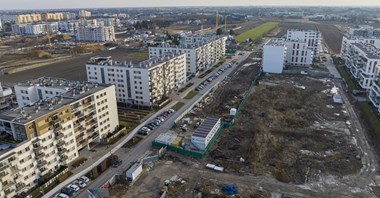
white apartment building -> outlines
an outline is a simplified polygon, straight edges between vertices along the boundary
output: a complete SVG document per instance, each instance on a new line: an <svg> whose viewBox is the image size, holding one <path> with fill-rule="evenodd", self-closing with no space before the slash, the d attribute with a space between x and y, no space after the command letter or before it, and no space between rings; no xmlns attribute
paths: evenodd
<svg viewBox="0 0 380 198"><path fill-rule="evenodd" d="M13 93L12 89L10 88L6 88L2 87L1 82L0 85L0 112L5 111L11 108L16 107L17 107L17 102Z"/></svg>
<svg viewBox="0 0 380 198"><path fill-rule="evenodd" d="M366 38L375 37L379 38L380 36L380 29L375 29L374 27L367 25L362 25L358 26L350 27L348 31L347 30L347 34L351 36L351 37Z"/></svg>
<svg viewBox="0 0 380 198"><path fill-rule="evenodd" d="M0 18L0 32L3 31L3 28L1 16Z"/></svg>
<svg viewBox="0 0 380 198"><path fill-rule="evenodd" d="M112 84L116 85L116 97L118 102L136 105L147 106L151 106L162 99L166 95L172 91L180 88L186 81L186 55L169 53L159 57L154 57L148 60L136 64L126 61L114 61L109 57L93 57L86 65L87 77L89 82Z"/></svg>
<svg viewBox="0 0 380 198"><path fill-rule="evenodd" d="M83 148L87 147L93 143L99 142L103 139L110 133L118 129L118 118L115 94L115 90L113 85L102 85L87 83L79 83L75 81L69 81L61 79L49 78L44 77L45 83L52 87L67 87L69 91L49 99L40 100L32 105L7 111L0 114L0 131L2 135L0 142L0 197L12 197L17 194L28 190L38 184L41 177L49 173L54 174L61 166L66 165L78 157L78 151ZM40 80L31 82L35 84Z"/></svg>
<svg viewBox="0 0 380 198"><path fill-rule="evenodd" d="M25 29L25 34L30 35L38 35L46 32L46 25L44 24L26 24Z"/></svg>
<svg viewBox="0 0 380 198"><path fill-rule="evenodd" d="M362 43L351 43L347 45L342 50L342 55L341 57L344 61L346 66L349 70L351 74L357 81L361 88L365 89L369 91L373 83L373 80L379 75L378 71L376 67L380 66L380 49L372 44L368 43Z"/></svg>
<svg viewBox="0 0 380 198"><path fill-rule="evenodd" d="M287 47L285 62L286 65L301 66L308 66L312 64L314 56L314 49L309 47L307 43L303 40L290 40L286 41L286 49Z"/></svg>
<svg viewBox="0 0 380 198"><path fill-rule="evenodd" d="M182 44L179 46L172 46L169 44L162 44L161 46L153 47L149 47L149 56L150 58L162 55L169 52L178 53L186 53L187 76L191 75L196 76L199 72L207 69L215 63L224 57L226 49L225 44L228 37L208 37L207 41L193 43L191 44Z"/></svg>
<svg viewBox="0 0 380 198"><path fill-rule="evenodd" d="M372 84L372 85L369 91L369 96L368 94L369 99L372 104L377 110L380 115L380 80L379 75L378 75L373 79ZM379 65L376 69L376 70L380 70ZM379 74L380 72L380 71L375 72L378 74Z"/></svg>
<svg viewBox="0 0 380 198"><path fill-rule="evenodd" d="M192 135L191 138L191 143L194 148L199 150L204 151L219 129L221 125L221 119L216 117L208 116L204 121L196 130Z"/></svg>
<svg viewBox="0 0 380 198"><path fill-rule="evenodd" d="M66 20L72 20L76 19L77 15L76 13L68 12L64 12L63 15L63 19Z"/></svg>
<svg viewBox="0 0 380 198"><path fill-rule="evenodd" d="M319 55L319 51L321 48L321 33L317 30L299 30L293 29L287 31L286 40L289 41L299 41L305 43L308 48L312 49L314 56L318 56ZM293 49L289 49L290 51Z"/></svg>
<svg viewBox="0 0 380 198"><path fill-rule="evenodd" d="M101 42L112 42L116 40L115 35L114 27L112 26L96 26L98 27L92 26L80 26L77 31L76 35L76 39L79 41Z"/></svg>
<svg viewBox="0 0 380 198"><path fill-rule="evenodd" d="M285 41L282 39L270 39L263 47L263 54L262 63L263 71L269 73L282 73L284 65L287 47Z"/></svg>

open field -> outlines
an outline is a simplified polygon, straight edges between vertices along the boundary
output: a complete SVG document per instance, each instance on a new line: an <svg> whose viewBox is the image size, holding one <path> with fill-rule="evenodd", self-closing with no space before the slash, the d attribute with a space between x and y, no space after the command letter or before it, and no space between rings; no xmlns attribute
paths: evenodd
<svg viewBox="0 0 380 198"><path fill-rule="evenodd" d="M340 52L343 35L343 34L335 25L329 24L317 24L318 29L320 30L325 41L327 45L334 54L339 54Z"/></svg>
<svg viewBox="0 0 380 198"><path fill-rule="evenodd" d="M280 181L301 184L308 182L317 182L331 175L340 177L358 173L362 165L356 157L359 153L356 146L352 141L349 129L345 123L347 116L344 106L333 104L331 91L333 86L332 82L310 78L279 76L268 76L259 81L259 85L254 90L235 122L236 124L230 129L223 132L215 148L209 155L209 160L237 173L246 172L265 175L270 174ZM235 163L241 158L245 159L245 163Z"/></svg>
<svg viewBox="0 0 380 198"><path fill-rule="evenodd" d="M277 33L276 37L281 37L285 35L287 31L287 30L292 29L314 29L315 31L316 27L315 24L311 23L306 23L290 21L281 21L278 26L278 27L282 30Z"/></svg>
<svg viewBox="0 0 380 198"><path fill-rule="evenodd" d="M4 75L0 77L2 83L11 85L14 83L25 81L43 76L50 76L55 77L66 78L72 80L87 80L86 73L85 65L88 60L93 56L112 56L113 59L118 60L131 60L135 62L138 62L146 59L148 56L146 52L140 52L132 51L128 49L116 49L109 51L103 51L91 54L81 55L62 61L33 69L27 71L23 71L8 75ZM133 55L129 55L130 52Z"/></svg>
<svg viewBox="0 0 380 198"><path fill-rule="evenodd" d="M237 41L241 43L245 41L246 39L250 38L254 41L261 38L263 35L275 28L278 24L277 22L269 22L262 24L250 30L246 31L235 37Z"/></svg>

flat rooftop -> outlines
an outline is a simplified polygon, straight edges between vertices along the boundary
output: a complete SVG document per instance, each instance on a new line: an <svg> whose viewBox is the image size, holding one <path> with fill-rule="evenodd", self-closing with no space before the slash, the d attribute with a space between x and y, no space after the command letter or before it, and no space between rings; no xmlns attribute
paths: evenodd
<svg viewBox="0 0 380 198"><path fill-rule="evenodd" d="M214 127L220 119L220 118L213 116L208 116L204 121L196 130L192 135L192 136L199 137L203 137L203 138L207 136L210 132L213 127L214 129Z"/></svg>
<svg viewBox="0 0 380 198"><path fill-rule="evenodd" d="M189 44L171 45L169 43L165 43L158 46L152 46L148 48L170 48L187 49L195 49L204 45L208 44L224 37L226 36L216 36L214 37L210 37L206 40L201 41L196 43ZM190 35L189 37L191 37ZM206 36L205 38L207 38Z"/></svg>
<svg viewBox="0 0 380 198"><path fill-rule="evenodd" d="M166 53L165 55L157 57L154 57L144 61L142 61L136 64L131 61L125 60L112 60L111 56L106 57L102 57L96 56L98 57L92 57L89 62L86 63L90 65L109 66L115 66L133 68L137 68L144 69L151 68L165 62L178 57L184 54L185 53Z"/></svg>
<svg viewBox="0 0 380 198"><path fill-rule="evenodd" d="M285 41L282 39L272 39L268 41L265 45L266 46L285 46Z"/></svg>
<svg viewBox="0 0 380 198"><path fill-rule="evenodd" d="M73 81L65 80L65 83L59 84L54 84L57 82L62 82L61 79L56 79L49 77L43 77L38 79L30 81L24 85L33 86L43 86L47 87L49 86L54 87L67 88L65 93L62 94L49 99L40 100L31 105L20 108L12 109L8 111L4 112L0 114L0 119L14 122L24 124L32 121L38 118L55 110L61 108L78 100L86 97L91 95L112 85L107 85L94 83ZM47 82L46 79L49 79L49 83L41 84L32 84L32 82L40 82L40 80Z"/></svg>
<svg viewBox="0 0 380 198"><path fill-rule="evenodd" d="M352 43L353 45L357 47L365 53L368 58L373 59L380 59L380 49L375 47L374 45L370 44L356 43ZM373 51L370 50L373 49Z"/></svg>
<svg viewBox="0 0 380 198"><path fill-rule="evenodd" d="M1 137L0 139L0 156L1 156L6 153L12 150L13 149L15 148L12 146L12 145L5 142L1 141ZM13 153L8 154L10 155Z"/></svg>

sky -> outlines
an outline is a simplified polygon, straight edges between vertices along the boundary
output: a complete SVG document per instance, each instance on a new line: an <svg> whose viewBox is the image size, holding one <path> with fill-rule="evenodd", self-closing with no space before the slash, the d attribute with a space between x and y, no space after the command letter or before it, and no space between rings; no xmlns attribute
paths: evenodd
<svg viewBox="0 0 380 198"><path fill-rule="evenodd" d="M241 6L245 5L252 6L270 5L271 6L312 6L380 6L380 0L308 0L207 0L136 0L0 0L0 10L5 9L45 9L68 8L81 8L124 7L163 7L186 6Z"/></svg>

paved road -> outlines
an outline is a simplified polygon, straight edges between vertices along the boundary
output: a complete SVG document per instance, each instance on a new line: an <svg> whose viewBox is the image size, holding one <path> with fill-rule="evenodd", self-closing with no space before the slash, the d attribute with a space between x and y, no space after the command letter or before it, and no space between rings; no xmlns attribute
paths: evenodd
<svg viewBox="0 0 380 198"><path fill-rule="evenodd" d="M233 67L227 70L220 75L210 83L194 97L186 102L184 106L178 111L174 114L158 128L152 133L141 141L133 148L127 152L123 149L119 149L136 134L139 128L146 124L150 119L140 125L127 136L124 140L108 153L95 163L91 166L79 173L69 178L60 184L45 195L44 198L51 197L62 188L81 176L85 174L94 167L106 158L112 154L116 154L123 161L122 165L117 168L109 168L103 173L95 180L90 182L88 186L84 189L82 189L77 193L76 197L82 198L87 197L87 193L86 189L97 188L103 185L109 180L116 174L123 173L127 168L130 164L144 157L144 153L146 153L151 147L151 142L160 134L165 132L171 128L175 120L183 113L188 109L207 92L213 87L224 79L228 75L238 66L234 65ZM240 63L247 59L250 54L251 53L247 52L243 55L238 57L237 63ZM152 116L152 118L157 116L162 113L166 109L162 109ZM204 78L205 79L217 72L217 70L215 70ZM168 106L170 106L176 103L176 101L172 101ZM194 84L189 90L194 88L199 84ZM185 92L180 95L184 96L188 93ZM229 61L225 61L227 62L221 66L227 65Z"/></svg>
<svg viewBox="0 0 380 198"><path fill-rule="evenodd" d="M342 78L334 63L331 62L332 58L331 60L331 55L326 53L322 53L321 55L323 55L327 58L327 62L323 63L324 64L325 64L327 68L332 75L334 75L335 78Z"/></svg>

